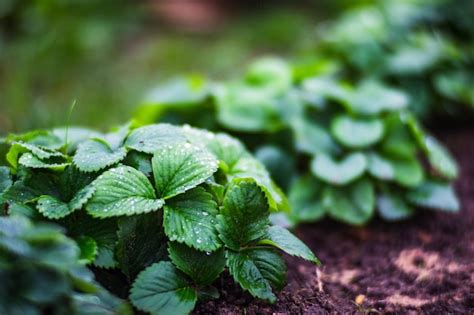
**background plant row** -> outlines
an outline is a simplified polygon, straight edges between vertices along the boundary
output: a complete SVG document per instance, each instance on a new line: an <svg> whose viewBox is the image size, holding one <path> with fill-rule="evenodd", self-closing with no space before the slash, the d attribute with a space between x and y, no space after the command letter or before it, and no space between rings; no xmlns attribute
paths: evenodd
<svg viewBox="0 0 474 315"><path fill-rule="evenodd" d="M277 182L288 191L294 210L290 217L291 222L312 221L322 218L326 214L338 220L352 224L364 224L373 217L376 209L383 218L389 220L403 219L413 215L415 207L425 207L457 212L459 205L450 183L458 174L457 165L447 150L432 136L426 132L409 108L411 98L401 90L389 86L376 79L369 79L353 84L343 80L340 76L320 74L304 78L295 76L294 68L283 60L272 58L264 58L252 64L242 78L228 82L210 82L197 78L189 78L171 82L153 91L137 113L136 118L143 122L154 120L189 123L213 129L230 131L242 138L268 168Z"/></svg>

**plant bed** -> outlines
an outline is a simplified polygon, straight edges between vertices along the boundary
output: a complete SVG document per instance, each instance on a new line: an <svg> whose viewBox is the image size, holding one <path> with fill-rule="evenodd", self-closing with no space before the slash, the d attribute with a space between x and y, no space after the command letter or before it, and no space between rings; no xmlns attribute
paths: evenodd
<svg viewBox="0 0 474 315"><path fill-rule="evenodd" d="M243 141L269 170L274 180L288 195L293 210L287 217L280 215L277 219L291 226L313 222L329 217L347 224L359 226L366 224L376 216L388 221L404 220L413 215L419 206L450 212L459 211L459 203L451 183L459 176L456 162L442 144L427 132L408 106L413 100L407 93L376 80L363 80L352 83L342 80L338 76L314 75L307 77L297 77L297 68L284 60L275 58L262 58L251 64L242 78L226 82L210 82L191 77L169 83L151 91L137 113L135 118L143 123L156 120L167 122L184 122L196 126L229 132Z"/></svg>
<svg viewBox="0 0 474 315"><path fill-rule="evenodd" d="M68 265L91 266L101 284L113 293L131 302L137 312L156 314L187 314L193 310L197 301L218 298L219 293L213 284L223 272L228 272L240 286L254 297L270 303L277 301L274 291L282 289L285 283L286 265L277 249L318 264L318 260L305 244L284 228L270 225L270 211L288 210L286 197L273 182L265 168L235 138L189 127L160 124L137 127L127 124L110 133L104 134L85 129L75 128L35 131L20 135L9 134L3 141L11 146L6 157L11 167L0 167L0 280L12 284L23 269L28 270L19 286L17 300L0 299L0 314L23 314L23 309L32 310L24 314L49 314L48 310L65 299L71 300L71 314L80 315L83 310L75 299L76 292L103 294L92 283L84 290L90 275L83 281L73 273L69 275ZM66 236L71 237L69 251L49 250L53 245L62 249L61 245L45 241ZM118 309L122 302L106 302L99 304L118 304L110 312L115 315L129 315L128 308ZM54 292L44 298L40 287L31 287L27 283L41 284ZM46 231L40 223L45 221L61 225ZM28 265L35 263L52 267L45 275L39 267ZM87 304L98 303L95 296L87 295ZM64 266L53 261L71 256ZM53 278L43 283L42 276ZM38 224L34 226L26 218ZM16 268L18 261L23 263Z"/></svg>
<svg viewBox="0 0 474 315"><path fill-rule="evenodd" d="M413 311L429 313L469 313L474 311L474 262L474 247L472 241L474 237L474 188L471 183L474 178L474 165L472 165L474 129L445 133L441 137L460 162L461 175L455 186L461 198L461 212L456 214L428 211L421 211L412 219L395 224L387 223L377 220L362 228L352 228L327 220L314 224L302 225L295 234L316 251L323 264L318 278L316 266L288 257L288 285L278 294L278 303L269 306L251 299L239 290L224 292L219 300L198 304L195 314L220 313L240 313L244 310L249 314L260 314L283 313L300 314L358 312L402 312Z"/></svg>

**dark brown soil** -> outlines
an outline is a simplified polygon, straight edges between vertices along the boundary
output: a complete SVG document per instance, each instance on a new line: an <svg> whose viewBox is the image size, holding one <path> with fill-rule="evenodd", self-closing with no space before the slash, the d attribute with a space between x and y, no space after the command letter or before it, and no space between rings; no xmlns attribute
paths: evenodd
<svg viewBox="0 0 474 315"><path fill-rule="evenodd" d="M364 228L352 228L328 221L300 227L295 233L314 250L323 263L323 267L319 269L298 259L287 257L288 267L288 285L278 296L278 302L272 306L254 300L235 285L226 291L222 291L220 300L200 303L196 309L195 314L272 314L379 313L474 314L474 130L443 133L442 138L457 158L461 166L461 177L456 186L462 202L462 212L455 214L420 210L420 214L406 222L392 224L376 221ZM224 279L227 289L232 281Z"/></svg>

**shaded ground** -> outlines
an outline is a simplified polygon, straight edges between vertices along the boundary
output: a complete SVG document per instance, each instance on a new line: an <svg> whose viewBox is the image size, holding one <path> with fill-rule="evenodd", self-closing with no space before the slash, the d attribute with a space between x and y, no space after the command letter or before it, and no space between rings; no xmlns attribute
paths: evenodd
<svg viewBox="0 0 474 315"><path fill-rule="evenodd" d="M462 203L462 211L455 215L440 212L424 211L409 221L391 225L377 220L366 228L350 228L328 221L300 227L295 233L317 253L324 265L320 270L310 264L288 257L288 285L279 295L279 300L274 306L255 301L235 286L224 292L220 300L198 304L195 313L200 314L270 314L275 313L292 314L357 313L388 313L474 314L474 130L445 133L441 137L457 158L461 166L461 177L456 186ZM227 288L230 281L223 280Z"/></svg>

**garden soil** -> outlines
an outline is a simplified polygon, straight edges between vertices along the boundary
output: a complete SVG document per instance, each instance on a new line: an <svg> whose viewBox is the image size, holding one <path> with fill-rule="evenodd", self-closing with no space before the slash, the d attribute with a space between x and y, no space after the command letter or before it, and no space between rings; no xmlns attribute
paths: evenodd
<svg viewBox="0 0 474 315"><path fill-rule="evenodd" d="M474 314L474 129L466 131L442 132L439 136L455 155L461 167L461 176L456 185L462 204L461 213L453 214L425 210L409 220L399 223L386 223L375 219L368 227L352 228L328 220L315 224L302 226L294 232L313 249L324 265L318 268L299 259L285 257L288 264L288 285L278 295L278 302L272 305L256 301L232 282L227 274L218 285L221 295L219 300L199 303L194 313L199 314L350 314L359 313L420 314Z"/></svg>

